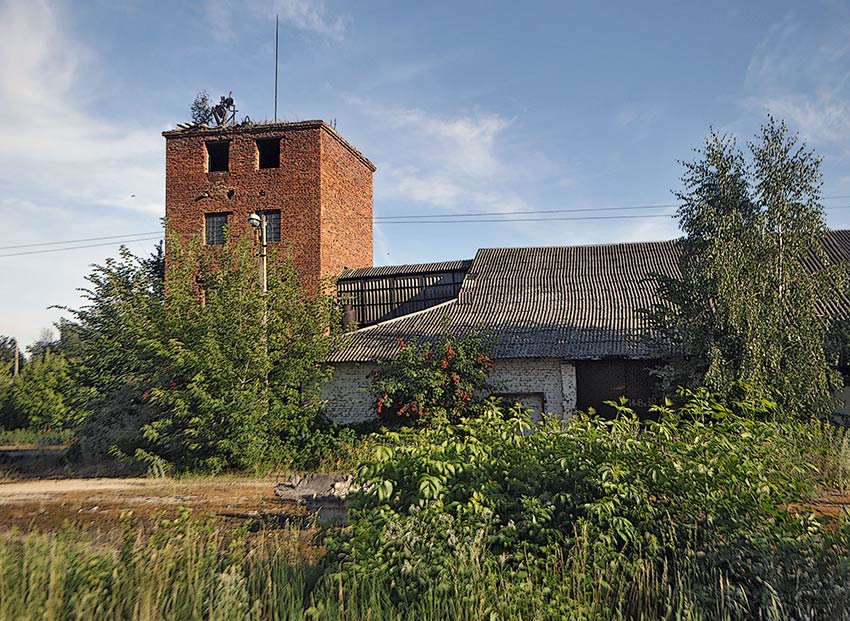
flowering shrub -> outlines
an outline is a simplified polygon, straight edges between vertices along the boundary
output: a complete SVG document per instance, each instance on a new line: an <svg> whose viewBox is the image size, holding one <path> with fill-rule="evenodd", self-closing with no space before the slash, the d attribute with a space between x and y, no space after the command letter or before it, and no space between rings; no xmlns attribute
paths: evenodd
<svg viewBox="0 0 850 621"><path fill-rule="evenodd" d="M489 371L493 363L488 354L487 340L479 334L460 337L445 333L431 341L404 341L398 338L399 352L395 359L383 363L375 373L373 386L376 399L375 408L380 417L388 421L403 419L427 419L436 416L444 416L455 422L461 417L477 413L481 409Z"/></svg>

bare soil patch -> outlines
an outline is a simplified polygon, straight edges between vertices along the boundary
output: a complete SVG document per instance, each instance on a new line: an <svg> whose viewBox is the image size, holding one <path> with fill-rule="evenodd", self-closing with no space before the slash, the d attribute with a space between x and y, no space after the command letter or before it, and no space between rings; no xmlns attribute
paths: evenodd
<svg viewBox="0 0 850 621"><path fill-rule="evenodd" d="M303 516L305 511L293 503L284 503L274 495L275 477L257 479L228 477L189 479L105 478L50 480L13 480L0 483L0 532L14 529L22 531L53 531L70 525L80 527L109 530L128 517L139 518L143 521L175 517L186 509L199 516L209 516L222 522L245 523L249 526L272 525Z"/></svg>

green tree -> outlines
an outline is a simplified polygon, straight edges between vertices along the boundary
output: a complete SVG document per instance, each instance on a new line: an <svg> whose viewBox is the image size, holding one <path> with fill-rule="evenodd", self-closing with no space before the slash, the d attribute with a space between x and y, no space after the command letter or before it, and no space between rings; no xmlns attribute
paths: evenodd
<svg viewBox="0 0 850 621"><path fill-rule="evenodd" d="M821 184L820 159L788 133L786 125L771 118L762 128L755 142L748 143L749 158L737 147L733 138L712 132L696 161L685 163L684 190L676 196L682 201L678 214L685 237L680 243L679 278L658 277L662 301L648 313L657 341L666 352L674 351L671 363L660 372L669 392L676 384L692 387L703 384L722 395L744 384L761 396L776 396L784 413L806 417L828 414L839 376L832 370L825 351L825 339L829 324L824 313L838 288L844 288L843 266L828 265L821 242L825 230L820 195Z"/></svg>
<svg viewBox="0 0 850 621"><path fill-rule="evenodd" d="M82 389L70 376L68 363L62 355L52 353L48 350L37 357L33 357L20 376L8 389L9 403L18 421L17 426L25 426L29 428L58 430L75 427L80 424L86 416L86 411L78 407L83 398L78 394Z"/></svg>
<svg viewBox="0 0 850 621"><path fill-rule="evenodd" d="M0 364L5 363L10 363L10 365L14 364L16 352L17 342L14 337L0 335ZM9 367L11 373L12 366Z"/></svg>
<svg viewBox="0 0 850 621"><path fill-rule="evenodd" d="M156 371L151 378L150 400L162 414L144 429L159 455L183 468L200 468L213 471L231 468L257 468L283 462L303 464L313 456L323 440L324 423L319 405L319 387L327 375L322 363L338 344L338 315L336 302L330 296L308 294L301 284L290 260L270 251L267 295L261 289L255 249L248 238L224 248L215 257L201 252L197 244L182 246L173 240L173 270L170 274L164 318L159 337L144 339L143 346Z"/></svg>
<svg viewBox="0 0 850 621"><path fill-rule="evenodd" d="M210 104L208 91L202 90L196 94L196 96L191 106L191 111L192 121L199 124L207 124L212 118L212 108Z"/></svg>
<svg viewBox="0 0 850 621"><path fill-rule="evenodd" d="M44 356L48 352L52 352L57 353L60 349L60 340L54 338L54 333L49 329L43 329L40 333L39 337L31 344L26 348L30 359Z"/></svg>
<svg viewBox="0 0 850 621"><path fill-rule="evenodd" d="M319 407L318 390L325 373L321 364L336 345L337 308L332 297L307 294L288 259L270 252L267 295L262 293L255 249L247 239L210 253L196 242L185 244L171 238L168 288L163 287L161 261L139 259L123 249L120 258L109 260L89 275L88 306L72 312L74 320L61 326L62 339L79 380L93 389L92 415L80 434L83 453L101 452L107 445L99 436L105 428L114 436L108 445L156 464L168 463L182 470L264 469L280 463L303 465L316 458L331 440ZM113 420L124 411L127 420Z"/></svg>

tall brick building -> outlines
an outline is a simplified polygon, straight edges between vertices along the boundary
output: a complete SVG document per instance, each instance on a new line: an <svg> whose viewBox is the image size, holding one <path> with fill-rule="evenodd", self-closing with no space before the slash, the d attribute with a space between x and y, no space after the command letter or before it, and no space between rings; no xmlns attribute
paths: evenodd
<svg viewBox="0 0 850 621"><path fill-rule="evenodd" d="M290 251L296 269L307 287L314 289L323 277L338 275L344 268L371 267L373 250L372 205L372 175L376 167L322 120L284 123L246 124L214 128L199 126L163 132L166 142L166 218L169 228L185 240L198 236L207 245L225 244L225 228L231 239L254 232L247 222L251 212L265 213L268 224L268 241Z"/></svg>

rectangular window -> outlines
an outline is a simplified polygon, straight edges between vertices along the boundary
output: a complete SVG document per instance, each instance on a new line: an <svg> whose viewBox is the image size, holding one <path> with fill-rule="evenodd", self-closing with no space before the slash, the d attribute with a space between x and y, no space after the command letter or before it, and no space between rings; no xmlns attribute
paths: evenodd
<svg viewBox="0 0 850 621"><path fill-rule="evenodd" d="M278 210L265 210L260 213L266 217L266 226L267 242L272 243L279 243L281 240L281 212Z"/></svg>
<svg viewBox="0 0 850 621"><path fill-rule="evenodd" d="M207 142L206 145L207 152L208 172L225 172L229 170L229 141L220 141L216 142Z"/></svg>
<svg viewBox="0 0 850 621"><path fill-rule="evenodd" d="M227 224L228 213L209 213L205 215L205 243L208 245L223 245L225 242L225 228Z"/></svg>
<svg viewBox="0 0 850 621"><path fill-rule="evenodd" d="M272 138L270 139L258 139L256 142L258 154L258 169L280 168L280 138Z"/></svg>

